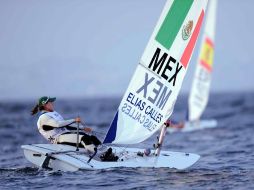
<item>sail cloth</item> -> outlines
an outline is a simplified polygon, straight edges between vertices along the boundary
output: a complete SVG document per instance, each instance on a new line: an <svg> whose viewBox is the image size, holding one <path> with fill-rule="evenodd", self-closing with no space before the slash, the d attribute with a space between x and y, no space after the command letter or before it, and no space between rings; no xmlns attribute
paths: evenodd
<svg viewBox="0 0 254 190"><path fill-rule="evenodd" d="M144 141L157 131L169 117L173 111L174 105L181 87L183 79L187 70L189 61L191 57L201 26L204 16L205 9L207 4L207 0L168 0L145 50L121 102L117 112L112 122L108 132L103 143L126 144L134 144Z"/></svg>
<svg viewBox="0 0 254 190"><path fill-rule="evenodd" d="M189 114L188 121L195 121L199 120L207 105L208 100L211 81L212 68L213 64L214 50L215 30L216 14L217 0L211 0L208 7L208 11L204 28L204 33L202 39L201 45L201 49L198 60L194 77L188 102Z"/></svg>

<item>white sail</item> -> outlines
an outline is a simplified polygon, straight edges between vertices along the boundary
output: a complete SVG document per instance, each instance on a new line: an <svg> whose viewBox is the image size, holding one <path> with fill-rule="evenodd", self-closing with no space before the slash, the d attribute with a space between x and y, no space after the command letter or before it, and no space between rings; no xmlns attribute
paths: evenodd
<svg viewBox="0 0 254 190"><path fill-rule="evenodd" d="M158 130L171 114L185 75L201 26L204 16L205 9L207 4L207 0L168 0L145 50L120 105L103 143L126 144L132 144L141 142L148 138Z"/></svg>
<svg viewBox="0 0 254 190"><path fill-rule="evenodd" d="M216 15L217 0L210 0L209 5L206 21L204 28L204 33L202 38L201 49L198 60L194 77L188 103L189 103L188 116L188 121L195 121L199 120L202 114L206 107L208 101L211 79L212 67L213 63L214 51L215 29Z"/></svg>

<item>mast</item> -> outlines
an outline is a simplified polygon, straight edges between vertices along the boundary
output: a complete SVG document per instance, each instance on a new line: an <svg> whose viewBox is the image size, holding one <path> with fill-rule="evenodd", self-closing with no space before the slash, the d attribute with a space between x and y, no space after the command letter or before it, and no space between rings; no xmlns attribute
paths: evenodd
<svg viewBox="0 0 254 190"><path fill-rule="evenodd" d="M158 142L155 146L156 150L155 151L155 156L159 156L160 154L160 153L162 146L167 130L167 129L170 125L170 123L167 123L167 122L163 124L161 131L160 136L158 140Z"/></svg>

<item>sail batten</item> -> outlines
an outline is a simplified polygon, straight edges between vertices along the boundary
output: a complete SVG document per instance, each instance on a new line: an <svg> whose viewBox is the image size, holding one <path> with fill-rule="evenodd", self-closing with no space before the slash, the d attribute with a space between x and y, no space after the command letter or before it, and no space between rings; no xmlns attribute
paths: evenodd
<svg viewBox="0 0 254 190"><path fill-rule="evenodd" d="M183 80L188 67L188 63L191 57L200 29L203 20L204 14L206 8L207 0L168 0L143 54L135 72L121 102L116 115L105 138L104 143L125 144L133 144L141 142L145 140L155 133L163 124L172 113ZM184 55L184 61L181 59Z"/></svg>

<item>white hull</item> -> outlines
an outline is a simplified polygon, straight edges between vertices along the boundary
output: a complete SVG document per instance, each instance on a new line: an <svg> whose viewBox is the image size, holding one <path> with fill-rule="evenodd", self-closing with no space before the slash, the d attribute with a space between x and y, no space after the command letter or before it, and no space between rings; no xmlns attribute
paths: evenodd
<svg viewBox="0 0 254 190"><path fill-rule="evenodd" d="M186 122L184 123L184 127L182 128L177 128L169 127L168 130L170 133L179 132L189 132L193 131L206 129L213 128L217 127L217 121L215 120L201 120L197 122Z"/></svg>
<svg viewBox="0 0 254 190"><path fill-rule="evenodd" d="M179 170L188 168L189 167L199 160L200 156L195 154L183 153L178 152L162 151L159 157L154 156L153 152L148 156L138 156L136 152L143 152L143 149L134 148L130 148L112 147L115 154L119 156L118 161L114 162L105 162L100 161L99 157L97 156L88 163L89 157L90 156L84 153L84 149L80 149L80 152L75 152L75 147L70 146L66 145L46 144L36 144L32 145L21 145L24 150L25 157L31 162L40 168L46 157L45 155L53 152L66 151L73 151L68 153L64 153L52 154L52 158L49 162L48 167L54 170L69 171L74 171L86 169L102 169L122 167L129 167L133 168L142 167L147 167L160 168L162 167L179 169Z"/></svg>

